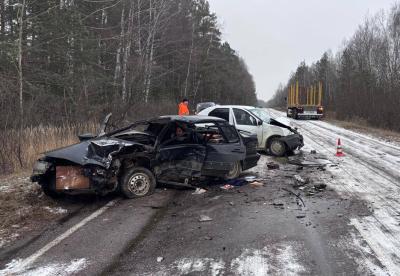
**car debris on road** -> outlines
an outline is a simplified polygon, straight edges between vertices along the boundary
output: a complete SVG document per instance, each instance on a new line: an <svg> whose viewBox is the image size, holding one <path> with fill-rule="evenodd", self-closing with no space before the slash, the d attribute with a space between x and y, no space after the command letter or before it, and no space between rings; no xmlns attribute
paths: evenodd
<svg viewBox="0 0 400 276"><path fill-rule="evenodd" d="M206 222L214 220L210 217L206 215L200 215L199 222Z"/></svg>
<svg viewBox="0 0 400 276"><path fill-rule="evenodd" d="M267 164L267 168L270 170L275 170L280 168L279 164L272 162L268 162Z"/></svg>
<svg viewBox="0 0 400 276"><path fill-rule="evenodd" d="M208 191L202 188L196 188L195 192L191 193L194 195L198 195L203 194L207 192Z"/></svg>

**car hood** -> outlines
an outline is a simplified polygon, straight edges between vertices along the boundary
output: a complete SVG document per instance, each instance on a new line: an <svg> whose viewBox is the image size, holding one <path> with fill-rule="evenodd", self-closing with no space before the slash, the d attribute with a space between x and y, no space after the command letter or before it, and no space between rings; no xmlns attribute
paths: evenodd
<svg viewBox="0 0 400 276"><path fill-rule="evenodd" d="M109 168L111 164L113 155L124 152L131 152L134 150L141 151L145 151L145 146L139 143L127 141L116 138L101 138L99 139L94 139L81 142L73 145L50 151L44 153L46 158L61 159L69 161L83 166L88 164L97 165L107 168Z"/></svg>
<svg viewBox="0 0 400 276"><path fill-rule="evenodd" d="M297 130L291 127L289 121L285 120L285 118L279 117L277 118L271 118L269 123L272 125L273 125L287 129L294 133L298 133Z"/></svg>

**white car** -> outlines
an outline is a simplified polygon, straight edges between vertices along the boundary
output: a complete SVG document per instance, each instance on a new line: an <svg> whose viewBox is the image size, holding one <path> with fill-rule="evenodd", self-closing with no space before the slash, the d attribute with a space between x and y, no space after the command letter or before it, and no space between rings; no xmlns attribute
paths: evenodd
<svg viewBox="0 0 400 276"><path fill-rule="evenodd" d="M266 109L249 106L229 105L216 105L203 110L197 115L203 115L217 117L224 119L234 126L240 131L245 131L257 134L258 142L258 150L265 150L275 156L283 156L303 146L303 137L297 131L297 130L277 119L272 118Z"/></svg>

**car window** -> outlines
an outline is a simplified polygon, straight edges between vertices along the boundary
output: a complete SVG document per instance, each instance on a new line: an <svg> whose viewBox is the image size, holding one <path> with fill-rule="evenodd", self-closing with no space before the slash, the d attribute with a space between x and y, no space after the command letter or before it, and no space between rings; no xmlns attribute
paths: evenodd
<svg viewBox="0 0 400 276"><path fill-rule="evenodd" d="M233 109L237 125L257 125L257 120L247 112L243 110L235 108Z"/></svg>
<svg viewBox="0 0 400 276"><path fill-rule="evenodd" d="M251 109L247 110L254 114L259 118L265 122L269 123L271 118L269 114L264 110L259 108L254 108L256 109Z"/></svg>
<svg viewBox="0 0 400 276"><path fill-rule="evenodd" d="M229 122L229 108L216 108L207 115L211 116L221 118Z"/></svg>
<svg viewBox="0 0 400 276"><path fill-rule="evenodd" d="M227 142L224 137L219 126L214 123L197 123L199 124L195 124L195 125L197 136L198 141L201 141L207 143L219 144Z"/></svg>

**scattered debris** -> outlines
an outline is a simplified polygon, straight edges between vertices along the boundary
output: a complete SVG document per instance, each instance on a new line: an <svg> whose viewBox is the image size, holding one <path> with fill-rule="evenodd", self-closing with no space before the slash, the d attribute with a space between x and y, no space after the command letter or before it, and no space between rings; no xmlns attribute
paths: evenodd
<svg viewBox="0 0 400 276"><path fill-rule="evenodd" d="M226 184L220 187L220 188L224 190L229 190L234 188L235 187L229 184Z"/></svg>
<svg viewBox="0 0 400 276"><path fill-rule="evenodd" d="M247 181L254 181L256 178L256 176L246 176L244 179Z"/></svg>
<svg viewBox="0 0 400 276"><path fill-rule="evenodd" d="M281 189L284 190L296 196L302 203L305 208L306 206L303 200L300 196L300 194L297 194L290 190L283 188Z"/></svg>
<svg viewBox="0 0 400 276"><path fill-rule="evenodd" d="M157 257L157 262L159 263L163 261L164 259L164 257Z"/></svg>
<svg viewBox="0 0 400 276"><path fill-rule="evenodd" d="M196 188L195 192L191 193L194 195L199 195L207 192L208 191L202 188Z"/></svg>
<svg viewBox="0 0 400 276"><path fill-rule="evenodd" d="M204 215L200 215L199 222L206 222L214 220L208 216Z"/></svg>
<svg viewBox="0 0 400 276"><path fill-rule="evenodd" d="M315 162L304 160L295 159L291 159L287 162L290 164L299 166L304 167L323 167L327 165L326 163L322 164L317 162Z"/></svg>
<svg viewBox="0 0 400 276"><path fill-rule="evenodd" d="M311 150L310 153L312 154L316 154L318 152L315 150Z"/></svg>
<svg viewBox="0 0 400 276"><path fill-rule="evenodd" d="M284 206L284 203L282 203L278 202L278 203L275 202L270 205L277 206Z"/></svg>
<svg viewBox="0 0 400 276"><path fill-rule="evenodd" d="M319 190L323 190L328 186L326 184L322 183L318 184L316 184L314 185L314 189Z"/></svg>
<svg viewBox="0 0 400 276"><path fill-rule="evenodd" d="M230 203L229 201L229 205L234 206L234 202L231 201Z"/></svg>
<svg viewBox="0 0 400 276"><path fill-rule="evenodd" d="M273 170L278 169L280 168L279 164L273 162L269 162L267 163L267 167L269 170Z"/></svg>
<svg viewBox="0 0 400 276"><path fill-rule="evenodd" d="M337 214L338 217L342 217L344 215L340 213Z"/></svg>
<svg viewBox="0 0 400 276"><path fill-rule="evenodd" d="M213 237L209 236L205 236L204 239L207 240L213 240Z"/></svg>
<svg viewBox="0 0 400 276"><path fill-rule="evenodd" d="M309 179L303 179L299 174L298 176L297 174L293 176L297 183L301 185L294 185L297 186L301 186L309 183Z"/></svg>
<svg viewBox="0 0 400 276"><path fill-rule="evenodd" d="M306 217L306 215L297 215L296 218L301 219Z"/></svg>
<svg viewBox="0 0 400 276"><path fill-rule="evenodd" d="M251 181L250 186L255 187L260 187L264 186L264 183L256 181L253 182L252 183Z"/></svg>
<svg viewBox="0 0 400 276"><path fill-rule="evenodd" d="M248 180L244 179L230 179L232 180L228 180L226 183L233 186L243 186L247 184L248 182ZM253 182L255 179L254 177L254 179Z"/></svg>
<svg viewBox="0 0 400 276"><path fill-rule="evenodd" d="M68 213L68 210L64 209L60 207L54 207L52 208L48 206L43 207L45 210L53 214L64 214Z"/></svg>

